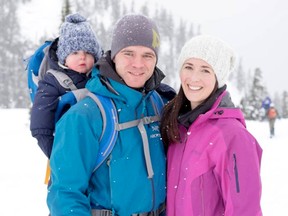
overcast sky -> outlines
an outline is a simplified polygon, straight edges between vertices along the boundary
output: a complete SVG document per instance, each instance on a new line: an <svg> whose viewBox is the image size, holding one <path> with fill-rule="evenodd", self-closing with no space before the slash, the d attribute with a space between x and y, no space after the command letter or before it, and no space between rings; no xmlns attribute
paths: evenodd
<svg viewBox="0 0 288 216"><path fill-rule="evenodd" d="M244 70L248 71L250 69L252 72L258 66L263 72L264 81L268 87L269 91L274 92L276 91L281 92L285 90L288 91L288 68L287 64L288 60L288 11L288 2L284 0L202 0L189 0L189 5L185 4L185 0L175 0L173 1L166 1L165 5L175 12L178 16L182 16L193 22L201 24L201 29L202 33L212 34L221 38L231 44L231 45L242 59Z"/></svg>
<svg viewBox="0 0 288 216"><path fill-rule="evenodd" d="M259 67L263 72L264 81L268 88L268 91L274 94L274 92L282 93L284 90L288 91L288 68L286 64L288 57L288 11L288 2L285 0L214 0L189 0L189 6L186 0L158 0L159 4L164 6L169 10L174 13L176 17L181 17L201 26L201 32L217 36L228 42L242 59L244 70L253 72L256 67ZM60 14L57 12L56 8L61 6L61 1L57 0L32 0L33 3L20 10L19 13L24 29L24 33L33 39L39 38L42 34L47 33L57 35ZM42 25L33 24L31 24L37 20ZM56 11L55 15L51 12ZM151 0L147 2L156 2ZM33 28L37 25L37 29Z"/></svg>

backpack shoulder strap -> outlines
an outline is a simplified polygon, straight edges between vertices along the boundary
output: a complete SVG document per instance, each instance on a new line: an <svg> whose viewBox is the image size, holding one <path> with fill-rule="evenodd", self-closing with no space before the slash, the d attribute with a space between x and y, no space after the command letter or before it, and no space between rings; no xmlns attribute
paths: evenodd
<svg viewBox="0 0 288 216"><path fill-rule="evenodd" d="M152 101L153 108L156 114L160 115L161 116L164 105L164 103L161 97L157 92L157 91L154 90L151 95L150 97L151 103Z"/></svg>
<svg viewBox="0 0 288 216"><path fill-rule="evenodd" d="M151 98L152 104L155 112L155 116L145 117L139 120L135 120L119 124L118 120L117 111L114 102L109 98L89 92L88 91L88 96L94 100L98 106L101 112L103 120L103 129L99 144L100 148L98 153L95 166L94 171L96 171L109 155L112 151L115 145L118 135L119 131L136 126L140 129L139 125L149 124L160 120L161 111L164 105L163 101L160 96L156 91L153 91L150 98ZM150 161L146 158L149 156L145 156L146 160L146 163ZM142 138L145 143L145 138L144 140L142 136ZM151 172L153 173L153 169ZM152 170L152 164L151 167ZM147 172L150 173L150 171ZM148 144L148 139L147 142ZM145 148L144 151L145 153Z"/></svg>
<svg viewBox="0 0 288 216"><path fill-rule="evenodd" d="M159 94L155 91L154 90L150 96L150 98L155 114L154 116L147 116L140 119L138 119L122 123L118 123L117 121L116 128L118 131L127 129L133 127L138 126L140 121L142 121L144 125L147 124L154 123L152 122L160 121L162 110L164 106L164 103L162 99Z"/></svg>
<svg viewBox="0 0 288 216"><path fill-rule="evenodd" d="M66 74L62 72L50 69L46 72L52 74L57 80L61 86L67 89L70 89L72 92L72 90L76 90L77 88L74 84L71 78Z"/></svg>
<svg viewBox="0 0 288 216"><path fill-rule="evenodd" d="M116 142L116 140L118 136L118 130L116 130L116 126L118 123L118 118L116 108L113 102L110 98L92 93L93 92L88 92L88 96L92 98L98 106L100 110L102 116L103 122L103 128L99 143L99 149L98 154L96 160L96 164L93 172L96 171L99 167L109 155L113 149Z"/></svg>
<svg viewBox="0 0 288 216"><path fill-rule="evenodd" d="M116 130L118 131L133 127L137 127L140 132L143 144L144 157L145 159L146 167L148 175L148 178L152 178L154 174L154 173L151 160L149 146L149 142L145 126L144 125L150 124L155 122L160 121L161 117L162 110L164 105L164 103L162 99L159 94L155 91L154 90L151 94L150 98L154 111L155 115L153 116L146 116L140 119L138 119L122 123L121 124L117 123L116 126Z"/></svg>
<svg viewBox="0 0 288 216"><path fill-rule="evenodd" d="M71 106L75 104L81 100L86 97L90 97L96 103L100 110L103 122L103 129L99 141L99 151L97 156L96 161L95 167L93 172L98 169L98 168L105 160L111 152L115 144L118 134L118 130L116 130L116 126L118 123L118 118L116 108L113 102L110 98L92 93L88 89L84 88L83 89L79 89L68 92L62 96L59 100L55 116L55 121L56 123L63 114L63 110L67 105Z"/></svg>

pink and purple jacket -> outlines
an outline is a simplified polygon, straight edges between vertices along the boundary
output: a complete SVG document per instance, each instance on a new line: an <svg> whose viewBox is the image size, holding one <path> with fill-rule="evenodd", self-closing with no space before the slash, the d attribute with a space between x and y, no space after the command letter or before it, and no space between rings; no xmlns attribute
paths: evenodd
<svg viewBox="0 0 288 216"><path fill-rule="evenodd" d="M240 109L236 108L221 107L219 104L227 92L223 92L216 101L210 110L204 114L200 115L190 126L187 131L186 127L180 126L180 131L182 142L170 145L168 151L168 168L167 173L168 177L167 188L167 216L174 216L261 216L262 212L260 206L261 190L260 167L262 150L255 138L247 131L244 118Z"/></svg>

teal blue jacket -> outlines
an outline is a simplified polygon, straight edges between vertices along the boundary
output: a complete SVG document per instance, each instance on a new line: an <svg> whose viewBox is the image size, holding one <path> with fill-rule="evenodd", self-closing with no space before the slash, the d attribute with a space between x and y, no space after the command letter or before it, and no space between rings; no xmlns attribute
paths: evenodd
<svg viewBox="0 0 288 216"><path fill-rule="evenodd" d="M75 105L71 107L61 119L57 122L53 148L50 160L51 170L51 184L48 189L47 203L52 216L67 215L77 215L86 216L91 215L91 209L110 209L117 215L122 216L126 216L136 213L142 213L157 209L161 204L165 202L166 194L166 160L163 145L160 136L159 121L145 126L149 141L149 145L152 164L154 174L153 178L149 179L146 166L141 135L137 127L130 128L119 132L115 146L109 158L93 173L99 148L99 138L102 132L102 117L99 109L95 102L90 98L86 98ZM86 86L92 92L112 98L116 106L120 123L138 119L144 116L151 116L155 115L151 102L149 98L151 91L145 93L130 88L124 84L116 81L108 77L106 81L112 85L108 88L102 80L103 76L99 74L93 74L93 76Z"/></svg>

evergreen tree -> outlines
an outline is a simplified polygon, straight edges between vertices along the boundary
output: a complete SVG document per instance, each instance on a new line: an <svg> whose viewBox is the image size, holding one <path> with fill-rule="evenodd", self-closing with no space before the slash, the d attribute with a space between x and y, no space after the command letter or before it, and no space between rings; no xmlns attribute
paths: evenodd
<svg viewBox="0 0 288 216"><path fill-rule="evenodd" d="M150 15L149 16L149 11L148 4L143 4L140 9L140 13L141 13L149 17Z"/></svg>
<svg viewBox="0 0 288 216"><path fill-rule="evenodd" d="M24 70L24 65L22 56L24 52L25 43L21 42L19 37L20 27L17 16L17 9L21 2L20 0L10 1L0 0L1 7L0 8L0 24L1 28L0 35L0 71L1 69L0 78L0 98L1 96L0 105L1 108L23 108L29 106L28 96L28 92L26 83L27 83Z"/></svg>
<svg viewBox="0 0 288 216"><path fill-rule="evenodd" d="M172 14L167 12L166 10L159 10L154 14L153 18L157 23L158 28L159 28L161 44L159 55L158 67L166 74L166 77L164 81L174 87L173 83L175 79L173 75L175 66L175 44L176 44L174 32L174 22Z"/></svg>
<svg viewBox="0 0 288 216"><path fill-rule="evenodd" d="M272 102L273 102L276 109L277 109L279 117L280 116L282 116L282 101L279 94L276 92L274 95Z"/></svg>
<svg viewBox="0 0 288 216"><path fill-rule="evenodd" d="M121 1L117 0L110 0L111 2L110 6L111 8L111 15L112 15L111 17L112 23L116 23L119 18L123 15L123 13L121 5ZM123 3L122 4L123 6Z"/></svg>
<svg viewBox="0 0 288 216"><path fill-rule="evenodd" d="M71 12L71 8L70 1L68 0L64 0L63 2L62 11L61 16L62 14L62 20L61 18L62 23L65 22L65 18L67 15L73 13Z"/></svg>
<svg viewBox="0 0 288 216"><path fill-rule="evenodd" d="M261 72L260 68L256 68L254 72L253 83L252 81L252 86L248 94L242 99L241 103L241 107L244 113L245 117L246 118L252 120L262 120L265 116L263 110L261 110L262 103L263 99L267 96L267 92L265 87L263 83L262 70Z"/></svg>
<svg viewBox="0 0 288 216"><path fill-rule="evenodd" d="M176 40L179 42L177 43L175 48L177 53L180 53L182 48L187 40L186 35L186 25L184 20L182 19L181 19L178 27L176 31ZM189 36L190 39L193 35Z"/></svg>
<svg viewBox="0 0 288 216"><path fill-rule="evenodd" d="M241 93L242 93L246 92L247 86L247 80L245 78L245 73L243 67L242 60L240 59L238 66L234 73L231 73L229 79L232 83L233 82L236 87L237 90Z"/></svg>
<svg viewBox="0 0 288 216"><path fill-rule="evenodd" d="M284 91L282 97L282 117L284 118L288 118L288 91Z"/></svg>

